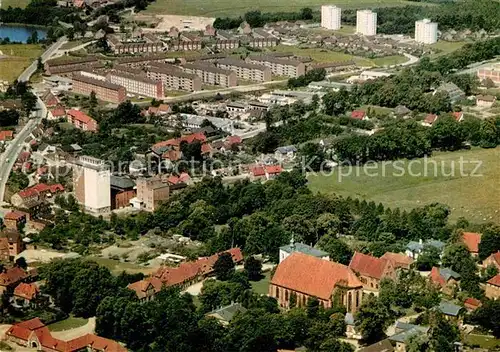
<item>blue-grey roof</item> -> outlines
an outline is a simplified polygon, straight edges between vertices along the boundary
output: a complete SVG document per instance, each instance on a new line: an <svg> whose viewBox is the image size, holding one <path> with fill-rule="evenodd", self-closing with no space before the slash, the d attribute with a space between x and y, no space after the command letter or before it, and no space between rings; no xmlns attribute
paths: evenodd
<svg viewBox="0 0 500 352"><path fill-rule="evenodd" d="M288 253L296 252L300 252L309 255L320 258L330 255L327 252L320 250L308 245L301 243L293 243L293 249L291 244L280 247L280 250L282 250Z"/></svg>
<svg viewBox="0 0 500 352"><path fill-rule="evenodd" d="M411 250L412 251L421 251L423 248L423 244L420 243L415 241L410 241L407 245L407 249Z"/></svg>
<svg viewBox="0 0 500 352"><path fill-rule="evenodd" d="M227 322L230 322L238 312L243 313L244 313L248 310L239 303L231 303L233 304L223 307L222 307L207 314L210 315L217 315L221 317L221 319Z"/></svg>
<svg viewBox="0 0 500 352"><path fill-rule="evenodd" d="M441 250L445 247L446 244L440 241L431 239L422 243L414 241L410 241L406 246L409 250L414 252L418 252L423 250L424 246L431 246L437 248Z"/></svg>
<svg viewBox="0 0 500 352"><path fill-rule="evenodd" d="M395 328L404 331L409 330L413 328L418 327L418 325L407 323L399 321L396 321Z"/></svg>
<svg viewBox="0 0 500 352"><path fill-rule="evenodd" d="M443 314L451 316L458 316L459 313L462 309L462 307L447 301L443 301L439 304L438 308Z"/></svg>
<svg viewBox="0 0 500 352"><path fill-rule="evenodd" d="M428 245L439 249L443 249L444 248L446 244L445 243L438 240L434 240L432 239L425 242L425 245Z"/></svg>
<svg viewBox="0 0 500 352"><path fill-rule="evenodd" d="M348 312L348 313L345 314L345 321L346 325L354 325L354 318L353 314Z"/></svg>
<svg viewBox="0 0 500 352"><path fill-rule="evenodd" d="M429 327L416 326L408 330L406 330L398 334L389 337L389 340L397 342L403 343L407 342L409 338L423 334L427 333L429 329Z"/></svg>
<svg viewBox="0 0 500 352"><path fill-rule="evenodd" d="M458 280L461 278L461 275L458 273L449 268L440 268L439 271L441 276L447 281L451 278Z"/></svg>
<svg viewBox="0 0 500 352"><path fill-rule="evenodd" d="M282 154L285 154L291 152L297 152L297 148L293 145L291 145L287 146L279 147L275 150Z"/></svg>

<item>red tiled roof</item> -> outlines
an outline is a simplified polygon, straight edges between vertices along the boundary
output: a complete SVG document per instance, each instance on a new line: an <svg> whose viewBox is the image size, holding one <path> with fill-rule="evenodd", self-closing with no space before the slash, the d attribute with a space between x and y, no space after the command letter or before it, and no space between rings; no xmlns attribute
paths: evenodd
<svg viewBox="0 0 500 352"><path fill-rule="evenodd" d="M197 132L186 136L181 137L180 140L179 144L184 141L190 144L191 143L195 142L193 141L198 141L203 143L206 142L207 139L205 135L201 132Z"/></svg>
<svg viewBox="0 0 500 352"><path fill-rule="evenodd" d="M381 258L392 261L395 265L395 267L400 268L404 268L408 269L409 268L411 264L413 264L414 260L406 255L401 253L386 252Z"/></svg>
<svg viewBox="0 0 500 352"><path fill-rule="evenodd" d="M0 131L0 141L12 140L14 132L12 131Z"/></svg>
<svg viewBox="0 0 500 352"><path fill-rule="evenodd" d="M342 286L352 288L362 287L362 284L353 271L347 266L337 263L324 260L298 252L294 252L279 264L271 281L273 285L283 287L312 296L327 300L331 299L332 294L336 286Z"/></svg>
<svg viewBox="0 0 500 352"><path fill-rule="evenodd" d="M169 112L171 109L169 105L167 104L160 104L158 108L159 111L162 112Z"/></svg>
<svg viewBox="0 0 500 352"><path fill-rule="evenodd" d="M389 261L387 259L379 258L373 256L355 252L350 262L349 267L356 272L363 275L378 279L382 279L386 267Z"/></svg>
<svg viewBox="0 0 500 352"><path fill-rule="evenodd" d="M13 267L5 270L4 272L0 273L0 286L8 286L19 282L24 279L28 276L26 272L22 269L18 267Z"/></svg>
<svg viewBox="0 0 500 352"><path fill-rule="evenodd" d="M265 166L265 170L267 174L273 175L275 174L279 174L283 171L281 166L279 165L272 165L268 166Z"/></svg>
<svg viewBox="0 0 500 352"><path fill-rule="evenodd" d="M237 144L241 144L242 142L242 141L241 137L237 136L230 136L226 138L226 143L231 146L232 145Z"/></svg>
<svg viewBox="0 0 500 352"><path fill-rule="evenodd" d="M489 284L500 287L500 274L498 274L492 278L486 282Z"/></svg>
<svg viewBox="0 0 500 352"><path fill-rule="evenodd" d="M359 110L355 110L351 112L351 118L362 120L366 115L365 111Z"/></svg>
<svg viewBox="0 0 500 352"><path fill-rule="evenodd" d="M263 166L256 166L251 169L251 173L252 173L254 177L265 176L265 170Z"/></svg>
<svg viewBox="0 0 500 352"><path fill-rule="evenodd" d="M150 278L149 278L132 283L127 286L128 289L135 291L137 295L140 299L146 297L148 288L152 285L155 292L156 293L160 291L162 287L162 283L158 278L154 277Z"/></svg>
<svg viewBox="0 0 500 352"><path fill-rule="evenodd" d="M445 279L441 276L439 268L435 267L433 267L429 276L430 280L434 283L442 287L446 285L446 283Z"/></svg>
<svg viewBox="0 0 500 352"><path fill-rule="evenodd" d="M41 328L45 326L38 317L33 319L29 320L13 325L6 333L7 336L12 336L24 340L28 340L29 337L32 331Z"/></svg>
<svg viewBox="0 0 500 352"><path fill-rule="evenodd" d="M497 251L497 252L490 255L490 256L496 263L500 265L500 251ZM487 260L489 258L488 256Z"/></svg>
<svg viewBox="0 0 500 352"><path fill-rule="evenodd" d="M23 218L24 217L26 217L26 213L18 211L11 211L5 215L4 219L9 220L13 220L17 221Z"/></svg>
<svg viewBox="0 0 500 352"><path fill-rule="evenodd" d="M202 144L201 149L201 153L203 154L210 153L212 150L212 148L210 144L206 143L204 144Z"/></svg>
<svg viewBox="0 0 500 352"><path fill-rule="evenodd" d="M19 156L17 160L21 162L23 162L27 161L30 157L31 156L30 152L22 152Z"/></svg>
<svg viewBox="0 0 500 352"><path fill-rule="evenodd" d="M179 176L173 175L169 176L167 180L169 183L175 185L175 184L188 182L190 179L190 178L189 174L185 173L181 173Z"/></svg>
<svg viewBox="0 0 500 352"><path fill-rule="evenodd" d="M81 111L73 109L71 109L67 111L67 114L72 117L72 118L85 124L89 124L91 122L95 121L95 120Z"/></svg>
<svg viewBox="0 0 500 352"><path fill-rule="evenodd" d="M479 244L481 241L481 234L477 233L469 232L463 232L462 236L462 240L468 249L470 253L478 253L479 251Z"/></svg>
<svg viewBox="0 0 500 352"><path fill-rule="evenodd" d="M19 192L18 195L22 198L27 198L35 196L38 196L43 193L52 193L63 192L64 188L61 184L57 184L49 185L41 183L31 187L25 189Z"/></svg>
<svg viewBox="0 0 500 352"><path fill-rule="evenodd" d="M50 111L53 117L62 117L66 115L66 111L65 111L64 107L59 107Z"/></svg>
<svg viewBox="0 0 500 352"><path fill-rule="evenodd" d="M476 308L480 307L482 304L480 300L473 298L468 297L464 302L464 305L467 307Z"/></svg>
<svg viewBox="0 0 500 352"><path fill-rule="evenodd" d="M432 124L437 120L438 116L435 114L429 114L425 117L424 121L425 123Z"/></svg>
<svg viewBox="0 0 500 352"><path fill-rule="evenodd" d="M16 296L29 300L31 300L36 297L39 292L38 285L37 287L35 284L19 283L14 290L14 296Z"/></svg>
<svg viewBox="0 0 500 352"><path fill-rule="evenodd" d="M463 112L453 112L452 114L456 121L459 121L463 116Z"/></svg>
<svg viewBox="0 0 500 352"><path fill-rule="evenodd" d="M164 153L163 152L162 158L165 159L172 161L176 161L181 159L181 152L177 150L170 150Z"/></svg>

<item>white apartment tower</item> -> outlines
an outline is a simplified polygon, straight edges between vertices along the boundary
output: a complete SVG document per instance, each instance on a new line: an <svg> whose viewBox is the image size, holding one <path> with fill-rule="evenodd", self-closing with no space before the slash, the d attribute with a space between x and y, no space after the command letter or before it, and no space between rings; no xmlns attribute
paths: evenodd
<svg viewBox="0 0 500 352"><path fill-rule="evenodd" d="M337 30L341 28L341 9L333 5L321 5L321 27L332 30Z"/></svg>
<svg viewBox="0 0 500 352"><path fill-rule="evenodd" d="M111 191L110 182L111 174L110 167L103 160L88 156L80 156L73 164L73 184L76 199L82 207L84 211L96 215L105 214L111 212Z"/></svg>
<svg viewBox="0 0 500 352"><path fill-rule="evenodd" d="M356 33L361 34L367 36L371 36L376 35L377 29L377 13L373 12L370 10L358 10L357 12Z"/></svg>
<svg viewBox="0 0 500 352"><path fill-rule="evenodd" d="M432 44L437 42L437 37L438 25L436 22L432 22L428 19L424 19L415 22L415 41L419 43L428 44Z"/></svg>

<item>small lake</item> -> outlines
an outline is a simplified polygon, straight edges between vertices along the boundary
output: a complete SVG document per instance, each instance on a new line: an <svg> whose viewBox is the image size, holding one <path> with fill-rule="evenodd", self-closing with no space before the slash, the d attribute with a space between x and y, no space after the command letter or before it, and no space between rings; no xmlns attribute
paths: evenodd
<svg viewBox="0 0 500 352"><path fill-rule="evenodd" d="M12 25L0 24L0 39L8 37L11 42L19 42L26 43L27 39L31 37L32 33L36 31L38 34L38 39L45 39L47 32L46 30L34 27L27 27L20 25Z"/></svg>

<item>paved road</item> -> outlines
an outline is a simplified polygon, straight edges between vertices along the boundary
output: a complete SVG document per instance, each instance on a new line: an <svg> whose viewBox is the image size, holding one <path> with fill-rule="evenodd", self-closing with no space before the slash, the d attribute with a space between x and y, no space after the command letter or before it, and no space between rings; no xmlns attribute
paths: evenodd
<svg viewBox="0 0 500 352"><path fill-rule="evenodd" d="M23 148L25 139L32 133L35 128L47 114L47 110L45 105L40 98L37 99L36 110L32 113L32 117L23 128L9 144L5 152L0 157L0 204L4 201L5 189L7 181L13 166ZM43 62L49 59L66 41L66 37L62 37L55 43L48 48L41 56ZM37 69L37 59L18 77L18 81L28 81Z"/></svg>

